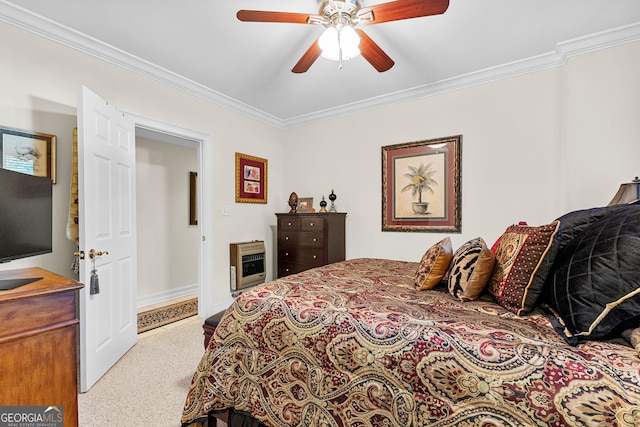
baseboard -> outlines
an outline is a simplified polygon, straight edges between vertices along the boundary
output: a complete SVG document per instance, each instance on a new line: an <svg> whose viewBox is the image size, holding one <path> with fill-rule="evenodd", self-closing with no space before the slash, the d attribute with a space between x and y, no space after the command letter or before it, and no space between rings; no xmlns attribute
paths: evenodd
<svg viewBox="0 0 640 427"><path fill-rule="evenodd" d="M198 284L193 284L179 288L173 289L139 298L137 300L137 309L145 307L182 297L191 295L198 294Z"/></svg>

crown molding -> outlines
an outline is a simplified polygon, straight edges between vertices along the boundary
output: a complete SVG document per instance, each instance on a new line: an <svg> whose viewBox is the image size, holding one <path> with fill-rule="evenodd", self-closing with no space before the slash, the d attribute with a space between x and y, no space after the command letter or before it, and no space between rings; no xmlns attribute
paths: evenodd
<svg viewBox="0 0 640 427"><path fill-rule="evenodd" d="M0 22L4 22L52 41L152 79L205 100L252 117L268 124L279 127L283 127L283 121L274 116L243 103L175 73L158 66L68 27L3 0L0 0Z"/></svg>
<svg viewBox="0 0 640 427"><path fill-rule="evenodd" d="M570 57L576 56L640 40L640 22L630 25L558 43L554 51L544 54L461 75L389 94L364 100L358 102L289 119L284 122L287 128L311 122L329 119L337 116L370 110L398 103L467 88L495 81L565 65Z"/></svg>
<svg viewBox="0 0 640 427"><path fill-rule="evenodd" d="M554 51L526 59L505 64L396 92L328 109L286 119L279 118L234 99L177 74L72 29L3 0L0 0L0 20L50 40L155 80L205 100L246 115L265 123L280 128L286 128L328 119L339 116L373 109L398 103L470 87L564 65L570 57L640 40L640 22L630 25L558 43Z"/></svg>

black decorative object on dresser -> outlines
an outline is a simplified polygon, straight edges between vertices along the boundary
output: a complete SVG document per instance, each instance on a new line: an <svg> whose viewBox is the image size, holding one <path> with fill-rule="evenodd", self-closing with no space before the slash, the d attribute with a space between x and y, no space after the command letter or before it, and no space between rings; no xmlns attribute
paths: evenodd
<svg viewBox="0 0 640 427"><path fill-rule="evenodd" d="M305 214L299 213L293 214L277 213L278 229L278 278L316 267L345 260L345 225L346 213L313 213Z"/></svg>

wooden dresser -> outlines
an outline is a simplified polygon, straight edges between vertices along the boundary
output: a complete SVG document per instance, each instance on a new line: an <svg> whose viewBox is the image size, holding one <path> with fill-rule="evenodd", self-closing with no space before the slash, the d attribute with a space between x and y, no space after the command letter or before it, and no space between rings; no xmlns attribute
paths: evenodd
<svg viewBox="0 0 640 427"><path fill-rule="evenodd" d="M346 213L307 213L285 214L277 214L278 252L278 278L316 267L343 260L345 259L345 225Z"/></svg>
<svg viewBox="0 0 640 427"><path fill-rule="evenodd" d="M0 279L41 278L41 279L10 290L0 290L0 406L55 406L64 408L64 426L78 426L78 406L77 402L78 384L78 293L83 284L39 268L27 268L0 272Z"/></svg>

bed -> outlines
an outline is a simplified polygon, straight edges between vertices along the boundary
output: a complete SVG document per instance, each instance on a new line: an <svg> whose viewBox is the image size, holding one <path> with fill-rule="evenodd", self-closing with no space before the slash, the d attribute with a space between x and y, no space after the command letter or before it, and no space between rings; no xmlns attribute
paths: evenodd
<svg viewBox="0 0 640 427"><path fill-rule="evenodd" d="M613 229L610 216L622 216L624 224L616 229L616 247L622 248L622 234L640 235L640 222L621 209L588 210L550 224L545 247L528 277L527 310L513 309L509 303L512 293L495 288L505 284L505 248L513 249L513 233L525 233L529 242L535 241L530 227L521 224L508 228L492 248L473 253L476 259L489 251L494 259L489 275L503 274L491 289L491 280L473 299L461 297L452 266L461 248L451 254L446 273L428 290L416 286L417 273L428 257L431 267L447 250L435 245L426 252L420 263L370 258L351 259L279 279L243 293L223 315L194 375L182 416L182 425L197 425L213 415L226 413L230 409L268 426L523 426L535 425L572 426L585 425L640 426L640 344L638 340L638 282L621 297L613 294L617 305L608 304L607 312L587 333L564 321L562 310L571 304L558 295L550 296L553 286L575 293L574 288L558 278L569 275L562 260L567 257L575 263L587 233ZM640 256L637 251L620 250L616 262L629 262L626 257ZM640 269L640 263L618 269L618 277ZM517 256L531 264L531 256L522 245ZM601 328L610 315L623 319ZM543 280L535 293L531 284ZM511 273L522 266L510 265Z"/></svg>

